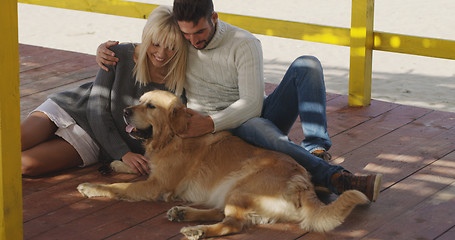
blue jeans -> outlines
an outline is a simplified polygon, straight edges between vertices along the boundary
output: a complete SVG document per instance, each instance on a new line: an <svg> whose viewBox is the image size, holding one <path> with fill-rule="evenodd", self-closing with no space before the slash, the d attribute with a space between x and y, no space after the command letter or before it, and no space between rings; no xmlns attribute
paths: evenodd
<svg viewBox="0 0 455 240"><path fill-rule="evenodd" d="M312 180L315 185L328 187L332 192L336 192L330 183L330 179L333 174L343 170L342 166L332 165L313 155L309 151L322 148L328 150L331 146L331 142L327 132L327 127L325 87L323 76L322 66L316 57L309 56L303 56L298 58L292 63L278 87L264 101L261 117L252 118L236 128L231 130L233 134L254 145L264 148L284 153L292 157L301 165L309 171L312 176ZM303 131L305 138L300 145L293 143L287 136L297 117L299 115L301 122Z"/></svg>

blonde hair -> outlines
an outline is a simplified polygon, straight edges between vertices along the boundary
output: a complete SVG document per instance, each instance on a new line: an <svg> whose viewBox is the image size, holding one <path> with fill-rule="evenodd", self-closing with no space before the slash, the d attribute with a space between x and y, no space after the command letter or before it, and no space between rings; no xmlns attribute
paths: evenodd
<svg viewBox="0 0 455 240"><path fill-rule="evenodd" d="M133 73L136 77L136 81L144 85L151 82L148 62L147 51L151 44L157 44L164 47L175 50L175 54L169 60L165 65L169 65L168 72L164 79L166 83L165 85L169 90L174 91L176 95L181 95L183 91L183 86L185 78L187 55L187 44L181 33L172 13L171 8L166 6L158 6L149 16L147 22L143 30L142 39L142 43L138 47L139 49L136 64Z"/></svg>

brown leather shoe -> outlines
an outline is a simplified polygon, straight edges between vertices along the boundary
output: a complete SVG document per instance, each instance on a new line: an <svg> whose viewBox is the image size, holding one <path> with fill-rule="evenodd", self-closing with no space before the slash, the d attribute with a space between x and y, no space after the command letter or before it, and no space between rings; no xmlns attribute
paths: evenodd
<svg viewBox="0 0 455 240"><path fill-rule="evenodd" d="M332 158L331 154L329 153L325 150L316 150L312 152L311 153L311 154L322 159L327 162L331 160Z"/></svg>
<svg viewBox="0 0 455 240"><path fill-rule="evenodd" d="M336 189L338 194L340 194L348 190L357 190L363 193L367 196L370 201L374 202L377 200L379 193L382 178L382 174L375 174L364 176L357 176L350 173L346 171L342 171L344 172L334 174L331 179L331 182Z"/></svg>

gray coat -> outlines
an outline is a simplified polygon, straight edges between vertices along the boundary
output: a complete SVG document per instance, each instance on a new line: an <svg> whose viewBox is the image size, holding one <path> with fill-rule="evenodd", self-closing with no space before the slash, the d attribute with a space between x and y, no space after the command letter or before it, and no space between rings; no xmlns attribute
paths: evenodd
<svg viewBox="0 0 455 240"><path fill-rule="evenodd" d="M132 74L135 64L133 60L135 46L132 44L121 44L110 48L115 52L116 57L120 59L116 66L109 66L109 71L99 70L94 82L90 82L73 89L51 95L50 98L66 111L76 122L80 126L92 137L101 149L100 160L107 161L121 159L124 154L131 152L143 154L143 150L142 143L138 140L131 138L125 130L126 125L123 119L123 108L137 104L140 97L143 93L156 89L165 90L164 85L151 83L143 86L136 82Z"/></svg>

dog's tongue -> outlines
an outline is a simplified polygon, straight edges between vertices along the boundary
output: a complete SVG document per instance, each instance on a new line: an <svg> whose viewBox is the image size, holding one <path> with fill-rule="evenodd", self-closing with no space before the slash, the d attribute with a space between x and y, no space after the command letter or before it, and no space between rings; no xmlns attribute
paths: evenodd
<svg viewBox="0 0 455 240"><path fill-rule="evenodd" d="M131 133L134 129L135 128L131 125L127 125L125 130L126 130L127 133Z"/></svg>

